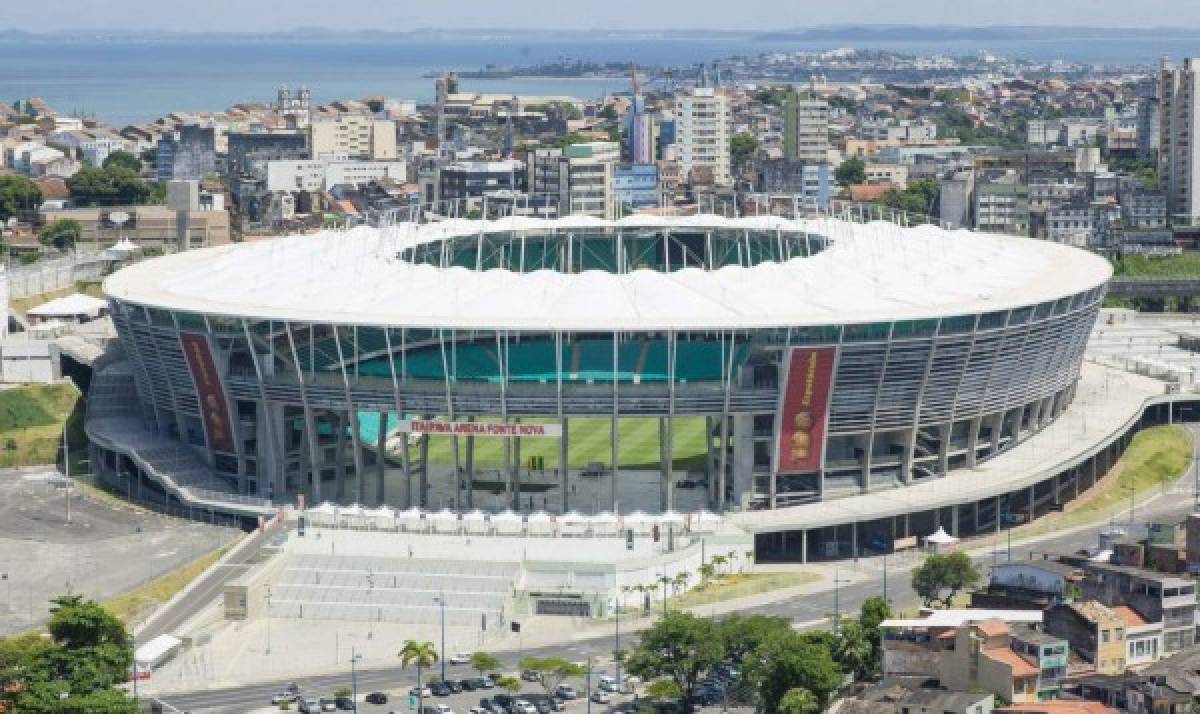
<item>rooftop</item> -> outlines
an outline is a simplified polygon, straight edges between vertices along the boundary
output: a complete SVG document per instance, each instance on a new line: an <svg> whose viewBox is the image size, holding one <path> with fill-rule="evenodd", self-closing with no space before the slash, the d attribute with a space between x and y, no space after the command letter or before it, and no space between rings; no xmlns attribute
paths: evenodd
<svg viewBox="0 0 1200 714"><path fill-rule="evenodd" d="M492 222L457 220L425 225L403 224L384 230L369 228L215 247L148 260L120 271L104 282L108 296L140 304L220 315L432 328L541 330L735 329L919 320L1028 306L1084 292L1106 283L1112 271L1107 261L1092 254L1052 242L919 226L906 228L885 222L858 224L833 220L791 220L773 217L724 218L719 216L663 217L636 215L612 222L578 215L554 220L511 217ZM605 230L611 228L788 231L825 235L832 244L817 255L744 267L733 265L713 270L689 267L671 272L638 269L628 273L482 270L408 263L397 256L404 247L486 232Z"/></svg>
<svg viewBox="0 0 1200 714"><path fill-rule="evenodd" d="M1037 676L1040 670L1035 666L1013 651L1005 647L996 647L983 650L982 654L992 660L1009 666L1014 677Z"/></svg>

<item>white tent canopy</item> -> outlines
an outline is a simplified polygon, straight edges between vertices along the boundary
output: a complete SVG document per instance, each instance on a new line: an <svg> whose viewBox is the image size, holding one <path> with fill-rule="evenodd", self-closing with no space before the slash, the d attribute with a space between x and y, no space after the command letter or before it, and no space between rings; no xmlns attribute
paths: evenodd
<svg viewBox="0 0 1200 714"><path fill-rule="evenodd" d="M28 315L43 319L54 318L72 318L85 317L90 319L98 317L106 310L108 305L106 301L80 293L76 293L47 302L26 311Z"/></svg>
<svg viewBox="0 0 1200 714"><path fill-rule="evenodd" d="M947 533L943 527L939 527L937 531L925 538L925 543L939 546L957 543L959 539Z"/></svg>

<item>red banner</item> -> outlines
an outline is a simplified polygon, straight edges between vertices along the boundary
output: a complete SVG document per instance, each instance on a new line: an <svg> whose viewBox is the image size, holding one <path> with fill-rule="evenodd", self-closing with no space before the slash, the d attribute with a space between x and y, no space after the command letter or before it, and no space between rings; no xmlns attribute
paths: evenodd
<svg viewBox="0 0 1200 714"><path fill-rule="evenodd" d="M236 452L228 406L223 388L206 335L186 332L180 335L185 354L197 391L200 403L200 407L211 449L232 453Z"/></svg>
<svg viewBox="0 0 1200 714"><path fill-rule="evenodd" d="M789 350L780 406L777 417L779 441L777 447L777 473L805 473L819 470L822 458L836 352L834 347L794 348Z"/></svg>

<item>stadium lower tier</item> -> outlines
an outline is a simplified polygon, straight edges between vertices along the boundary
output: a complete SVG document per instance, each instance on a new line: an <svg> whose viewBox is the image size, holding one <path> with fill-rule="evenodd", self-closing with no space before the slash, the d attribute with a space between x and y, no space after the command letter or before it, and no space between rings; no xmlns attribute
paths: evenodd
<svg viewBox="0 0 1200 714"><path fill-rule="evenodd" d="M1104 287L1098 288L1033 305L969 315L881 323L769 329L627 332L438 330L267 320L177 312L113 300L113 314L128 367L129 416L177 450L193 454L191 467L213 489L225 488L238 497L289 501L297 497L430 505L430 492L474 469L491 469L518 506L521 487L512 484L531 468L558 475L547 500L567 510L576 473L635 467L660 472L661 489L622 500L620 477L597 506L667 510L677 506L677 483L704 492L702 505L717 510L771 508L909 485L972 466L1008 449L1051 422L1070 404L1090 326L1094 323ZM551 425L564 436L539 439L413 435L413 421L445 424L515 422ZM389 470L402 472L401 486L389 493L384 486Z"/></svg>

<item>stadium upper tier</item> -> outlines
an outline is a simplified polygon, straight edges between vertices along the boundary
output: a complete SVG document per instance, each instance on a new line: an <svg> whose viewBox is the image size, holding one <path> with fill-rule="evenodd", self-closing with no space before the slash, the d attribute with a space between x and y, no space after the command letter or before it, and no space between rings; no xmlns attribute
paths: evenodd
<svg viewBox="0 0 1200 714"><path fill-rule="evenodd" d="M127 303L216 316L417 328L599 331L710 330L896 322L1018 308L1085 292L1105 283L1112 273L1108 262L1093 254L1046 241L882 222L862 224L830 219L796 220L773 217L724 218L719 216L661 217L637 215L614 221L575 216L556 220L517 218L368 228L190 251L136 264L111 276L104 285L107 295Z"/></svg>

